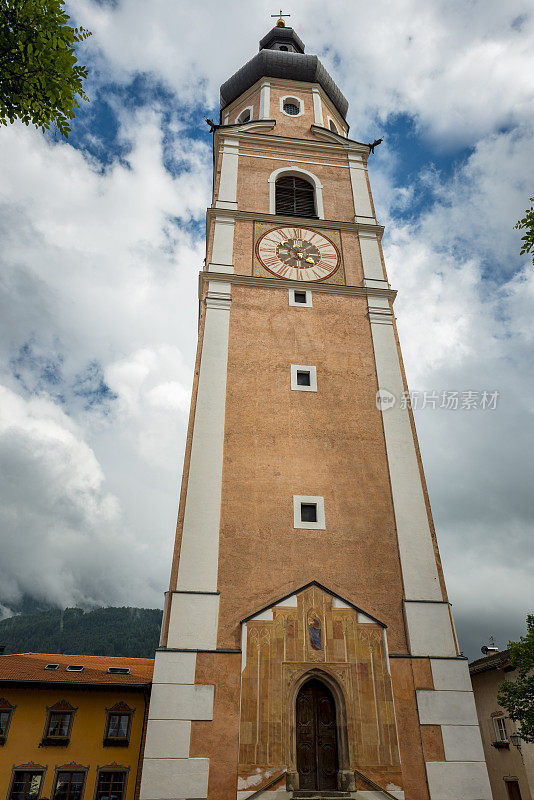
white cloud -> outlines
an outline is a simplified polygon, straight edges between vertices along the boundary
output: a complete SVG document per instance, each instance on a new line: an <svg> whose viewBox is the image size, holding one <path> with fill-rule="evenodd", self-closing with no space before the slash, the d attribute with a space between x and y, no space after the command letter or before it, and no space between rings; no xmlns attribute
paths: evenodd
<svg viewBox="0 0 534 800"><path fill-rule="evenodd" d="M408 0L394 3L378 0L364 17L358 4L335 0L327 8L318 0L294 0L290 22L307 45L307 52L320 54L351 103L350 121L355 127L355 135L363 134L377 116L384 119L390 114L406 113L415 117L444 148L459 141L468 143L500 126L530 121L534 90L534 26L531 4L525 0L510 0L505 4L494 0L478 3ZM86 46L102 69L112 70L113 78L127 82L136 71L151 73L172 89L180 100L193 104L216 105L219 85L254 55L257 42L272 25L270 5L236 0L230 4L209 0L195 6L163 0L146 15L146 4L139 0L104 5L87 0L79 1L74 11L78 19L95 33Z"/></svg>
<svg viewBox="0 0 534 800"><path fill-rule="evenodd" d="M23 593L64 605L71 603L91 604L105 599L117 602L134 595L128 585L128 572L144 550L144 544L128 533L117 497L106 491L103 471L94 453L84 440L84 433L56 404L45 398L24 399L0 385L0 479L2 546L0 577L3 602L17 601ZM153 590L154 570L147 568L148 595ZM123 564L123 569L116 571L117 563Z"/></svg>
<svg viewBox="0 0 534 800"><path fill-rule="evenodd" d="M355 5L349 11L345 3L336 3L326 32L321 31L321 44L327 36L340 60L337 69L341 84L351 101L353 122L361 128L366 119L402 113L412 116L445 148L458 142L469 143L500 126L531 119L530 107L534 91L534 68L532 47L533 29L530 4L523 0L512 0L505 5L492 0L483 4L435 1L423 4L417 0L408 0L393 4L383 0L373 5L373 13L361 18L360 10ZM312 28L312 19L307 15L308 27ZM316 42L318 33L309 32ZM352 24L347 24L347 13L351 18Z"/></svg>
<svg viewBox="0 0 534 800"><path fill-rule="evenodd" d="M414 222L389 221L385 254L390 280L399 293L395 306L410 389L418 391L500 391L497 410L460 411L426 409L415 413L450 596L455 605L458 626L473 655L476 638L498 635L501 645L520 633L522 622L532 600L531 576L534 565L534 510L529 489L533 443L534 383L531 315L534 285L533 268L519 259L519 236L512 228L525 203L525 187L534 185L534 165L528 155L534 146L533 133L492 135L479 143L470 157L451 177L433 176L436 200Z"/></svg>
<svg viewBox="0 0 534 800"><path fill-rule="evenodd" d="M177 381L166 381L151 389L148 396L150 404L155 408L161 408L167 410L179 410L183 412L188 410L191 397L191 392L187 390L184 386Z"/></svg>
<svg viewBox="0 0 534 800"><path fill-rule="evenodd" d="M175 178L163 166L163 134L158 113L123 114L122 136L132 145L126 163L115 161L104 173L96 162L67 144L54 144L19 125L3 130L0 162L3 175L0 198L4 206L3 260L12 303L21 304L12 321L18 340L32 328L27 309L27 292L31 293L38 319L47 312L56 337L69 340L76 330L82 347L97 355L107 352L109 332L118 338L125 353L150 341L193 339L194 332L188 323L195 315L194 305L174 314L168 302L178 296L192 297L191 273L202 265L203 254L201 240L183 223L204 213L210 193L209 152L205 146L178 135L174 141L175 153L180 152L184 167ZM174 217L182 221L180 225L173 224ZM185 329L184 314L188 317Z"/></svg>
<svg viewBox="0 0 534 800"><path fill-rule="evenodd" d="M504 288L503 310L517 334L524 341L525 346L529 346L534 338L534 327L532 323L532 310L534 303L534 272L531 266L527 265L524 269L517 273L513 278ZM534 402L534 397L528 398L532 409Z"/></svg>
<svg viewBox="0 0 534 800"><path fill-rule="evenodd" d="M19 493L7 481L0 488L0 503L6 509L2 527L2 562L7 578L1 582L3 603L13 602L22 593L32 593L59 603L108 602L160 605L166 579L176 515L179 466L184 443L195 341L196 274L203 261L203 238L188 223L203 216L210 192L209 151L206 146L185 136L178 123L163 127L159 108L137 112L120 111L120 136L127 153L104 169L98 161L67 144L50 142L37 133L18 125L2 130L0 209L3 242L2 255L2 366L11 404L27 420L0 440L0 451L9 475L10 464L17 464ZM180 168L171 174L163 164L167 146ZM112 580L110 563L121 563L120 574ZM47 429L51 429L48 449L40 444ZM149 545L152 557L147 567L145 550Z"/></svg>
<svg viewBox="0 0 534 800"><path fill-rule="evenodd" d="M167 345L162 345L156 348L146 348L133 353L125 359L109 364L105 369L106 380L112 391L116 392L118 399L117 420L115 424L115 430L132 439L134 449L138 451L148 465L166 469L170 474L177 469L177 444L183 437L189 409L192 373L185 363L181 352L178 348Z"/></svg>

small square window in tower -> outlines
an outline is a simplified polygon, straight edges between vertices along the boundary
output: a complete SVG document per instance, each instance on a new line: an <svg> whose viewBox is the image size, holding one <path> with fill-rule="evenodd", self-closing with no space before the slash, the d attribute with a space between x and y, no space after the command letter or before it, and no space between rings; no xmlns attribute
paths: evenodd
<svg viewBox="0 0 534 800"><path fill-rule="evenodd" d="M317 370L316 366L304 365L291 365L290 370L290 383L292 391L317 392Z"/></svg>
<svg viewBox="0 0 534 800"><path fill-rule="evenodd" d="M314 503L301 503L301 522L310 522L317 523L317 505Z"/></svg>
<svg viewBox="0 0 534 800"><path fill-rule="evenodd" d="M311 218L317 218L315 206L315 194L314 187L306 180L293 176L283 176L276 181L276 206L275 210L277 215L300 216Z"/></svg>
<svg viewBox="0 0 534 800"><path fill-rule="evenodd" d="M305 290L289 289L289 306L297 306L303 308L310 308L313 306L312 299L312 292L309 290Z"/></svg>
<svg viewBox="0 0 534 800"><path fill-rule="evenodd" d="M295 529L308 530L326 530L325 519L324 498L316 496L293 495L293 525Z"/></svg>

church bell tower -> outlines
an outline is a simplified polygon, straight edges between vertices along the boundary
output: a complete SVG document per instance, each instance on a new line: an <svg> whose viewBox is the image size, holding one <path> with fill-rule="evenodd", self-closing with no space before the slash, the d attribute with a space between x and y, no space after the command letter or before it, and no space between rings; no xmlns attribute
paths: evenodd
<svg viewBox="0 0 534 800"><path fill-rule="evenodd" d="M492 800L466 661L459 651L441 567L412 414L400 401L406 386L393 312L395 293L388 283L367 170L371 147L348 136L347 100L316 56L307 54L299 36L281 20L261 41L259 52L221 86L221 117L213 132L214 179L212 205L207 211L207 258L199 277L200 315L199 340L171 578L154 674L141 785L141 800L233 800L311 797L404 798L408 800Z"/></svg>

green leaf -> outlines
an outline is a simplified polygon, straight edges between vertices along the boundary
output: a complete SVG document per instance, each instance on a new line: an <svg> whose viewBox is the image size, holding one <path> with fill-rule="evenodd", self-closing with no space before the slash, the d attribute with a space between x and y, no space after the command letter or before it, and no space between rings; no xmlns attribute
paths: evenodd
<svg viewBox="0 0 534 800"><path fill-rule="evenodd" d="M526 742L534 742L534 615L527 615L527 632L525 636L520 638L519 642L510 642L508 646L510 662L516 671L512 680L507 680L500 684L497 700L499 704L508 711L510 718L517 722L519 735Z"/></svg>
<svg viewBox="0 0 534 800"><path fill-rule="evenodd" d="M64 0L3 0L3 14L10 10L9 29L4 23L0 14L0 62L3 66L0 72L0 124L12 123L17 119L44 130L56 126L67 137L70 129L65 117L74 118L76 109L80 107L79 99L87 99L83 91L83 81L87 76L87 68L78 65L75 45L92 34L81 27L75 28L69 25L70 19L64 8Z"/></svg>

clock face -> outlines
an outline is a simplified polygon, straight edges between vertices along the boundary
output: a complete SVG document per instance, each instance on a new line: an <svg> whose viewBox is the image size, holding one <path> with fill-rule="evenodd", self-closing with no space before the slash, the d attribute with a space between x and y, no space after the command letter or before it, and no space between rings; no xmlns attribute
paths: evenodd
<svg viewBox="0 0 534 800"><path fill-rule="evenodd" d="M336 271L340 263L340 254L336 246L327 237L313 229L294 227L283 227L270 230L261 236L256 245L256 254L263 266L270 272L280 277L291 280L314 281L324 280Z"/></svg>

